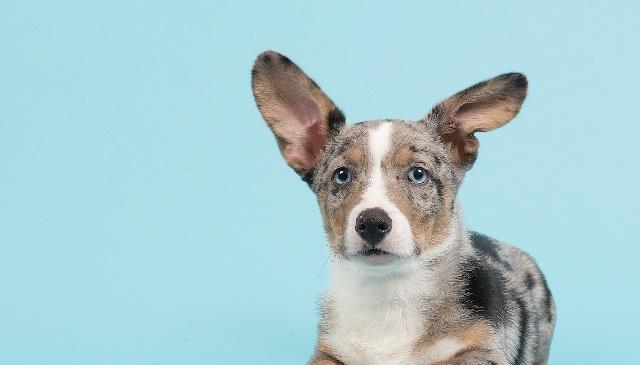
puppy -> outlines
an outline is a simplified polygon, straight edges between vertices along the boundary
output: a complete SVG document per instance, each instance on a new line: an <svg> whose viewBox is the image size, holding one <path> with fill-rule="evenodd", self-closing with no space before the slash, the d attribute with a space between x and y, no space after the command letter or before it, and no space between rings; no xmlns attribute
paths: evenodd
<svg viewBox="0 0 640 365"><path fill-rule="evenodd" d="M408 365L447 364L470 365L546 364L555 321L555 305L545 279L532 258L517 248L465 229L456 196L465 173L475 162L479 144L474 134L503 126L516 116L526 95L527 81L524 75L517 73L504 74L477 84L443 100L418 122L388 119L346 124L344 115L311 78L286 57L268 50L257 57L252 73L252 89L259 110L275 136L283 157L316 194L333 260L330 285L322 302L316 350L309 363L315 365Z"/></svg>

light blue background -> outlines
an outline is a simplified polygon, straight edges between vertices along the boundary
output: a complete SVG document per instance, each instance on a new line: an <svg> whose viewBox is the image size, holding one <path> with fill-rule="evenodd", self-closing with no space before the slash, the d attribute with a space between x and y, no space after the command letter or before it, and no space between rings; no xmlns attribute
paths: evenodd
<svg viewBox="0 0 640 365"><path fill-rule="evenodd" d="M612 2L540 2L527 6L510 2L403 2L392 7L361 2L273 3L185 1L32 2L2 0L0 10L0 364L303 364L313 350L316 324L315 303L328 278L327 253L313 193L284 165L272 136L255 108L249 85L251 63L260 50L275 49L287 54L316 80L353 121L387 117L418 119L438 100L477 81L506 71L523 71L530 79L530 94L518 119L501 130L482 135L479 161L466 180L460 196L468 226L520 246L538 258L558 302L559 320L552 350L551 364L637 364L639 287L638 260L638 121L639 47L638 5Z"/></svg>

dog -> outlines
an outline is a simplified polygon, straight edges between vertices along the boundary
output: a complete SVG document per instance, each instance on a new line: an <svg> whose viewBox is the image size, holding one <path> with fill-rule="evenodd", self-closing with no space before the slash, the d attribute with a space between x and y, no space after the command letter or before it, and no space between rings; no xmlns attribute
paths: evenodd
<svg viewBox="0 0 640 365"><path fill-rule="evenodd" d="M419 121L388 119L346 124L344 114L313 80L288 58L276 52L266 50L257 57L252 72L252 89L259 111L274 134L281 153L288 164L309 186L317 198L332 259L331 283L321 302L316 350L307 364L314 365L481 365L546 365L556 318L555 304L544 277L532 257L517 248L465 229L456 195L465 174L476 160L479 143L473 133L489 131L504 125L517 115L527 93L527 78L519 73L506 73L479 83L455 94L436 105Z"/></svg>

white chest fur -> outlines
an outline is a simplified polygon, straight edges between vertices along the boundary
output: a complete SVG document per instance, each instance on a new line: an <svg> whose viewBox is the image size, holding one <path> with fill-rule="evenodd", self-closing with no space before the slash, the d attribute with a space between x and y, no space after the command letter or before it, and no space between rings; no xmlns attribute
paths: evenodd
<svg viewBox="0 0 640 365"><path fill-rule="evenodd" d="M362 272L360 268L348 264L335 268L327 297L332 315L331 329L324 341L349 365L421 365L450 358L461 346L455 339L444 339L416 354L415 345L424 332L427 320L424 311L425 302L434 288L429 273L415 268L389 275L374 275Z"/></svg>

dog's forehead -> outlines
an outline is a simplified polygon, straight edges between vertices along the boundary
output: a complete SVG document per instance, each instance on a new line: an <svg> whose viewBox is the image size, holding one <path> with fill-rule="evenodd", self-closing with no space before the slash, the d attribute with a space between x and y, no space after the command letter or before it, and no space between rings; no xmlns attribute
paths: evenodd
<svg viewBox="0 0 640 365"><path fill-rule="evenodd" d="M371 146L370 136L372 132L378 130L381 124L387 123L391 125L390 132L385 137L386 141L375 140L380 143L387 143L392 147L386 150L392 152L397 148L406 146L421 150L429 150L438 151L441 147L434 129L426 123L395 119L366 121L348 125L342 128L333 140L327 151L330 157L337 157L355 149L359 149L366 153L376 146Z"/></svg>

